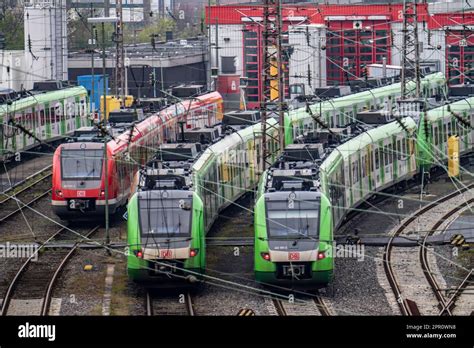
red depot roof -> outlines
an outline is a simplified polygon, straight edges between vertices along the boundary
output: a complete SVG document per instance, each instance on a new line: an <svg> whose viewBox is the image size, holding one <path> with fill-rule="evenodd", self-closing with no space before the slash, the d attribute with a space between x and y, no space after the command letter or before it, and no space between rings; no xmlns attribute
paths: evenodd
<svg viewBox="0 0 474 348"><path fill-rule="evenodd" d="M306 17L306 23L315 24L324 24L329 17L341 16L350 17L366 17L353 19L372 20L376 18L369 18L375 16L384 16L387 21L400 22L402 19L402 4L372 5L323 5L305 4L303 5L285 5L282 12L284 17ZM206 7L205 13L206 15L206 23L209 24L209 18L211 18L210 24L242 24L242 18L249 17L261 17L263 14L263 5L229 5L227 6L216 6ZM427 4L418 4L418 16L419 20L426 21L428 17Z"/></svg>

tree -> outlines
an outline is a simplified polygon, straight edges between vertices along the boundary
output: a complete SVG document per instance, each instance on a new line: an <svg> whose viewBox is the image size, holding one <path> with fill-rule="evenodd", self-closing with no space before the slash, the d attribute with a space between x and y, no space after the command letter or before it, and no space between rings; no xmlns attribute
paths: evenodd
<svg viewBox="0 0 474 348"><path fill-rule="evenodd" d="M93 17L90 12L90 10L84 9L80 10L76 9L71 9L68 17L68 46L70 50L80 50L90 48L89 41L92 37L91 28L93 27L87 21L87 17ZM113 34L115 30L115 24L106 23L105 26L105 43L108 48L116 44L112 41ZM96 26L97 38L96 47L99 48L102 46L102 29L100 24Z"/></svg>
<svg viewBox="0 0 474 348"><path fill-rule="evenodd" d="M24 49L24 27L23 8L17 7L7 7L3 4L0 8L0 33L3 33L5 36L5 49L10 50L20 50Z"/></svg>
<svg viewBox="0 0 474 348"><path fill-rule="evenodd" d="M152 34L157 34L157 41L164 41L166 37L166 31L175 31L177 27L175 21L171 19L165 18L164 19L160 19L154 22L150 25L145 27L137 36L138 41L142 43L149 42Z"/></svg>

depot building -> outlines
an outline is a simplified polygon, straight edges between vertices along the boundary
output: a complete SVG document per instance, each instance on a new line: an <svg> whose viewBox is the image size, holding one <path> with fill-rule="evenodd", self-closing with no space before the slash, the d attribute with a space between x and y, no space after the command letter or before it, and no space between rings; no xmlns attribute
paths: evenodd
<svg viewBox="0 0 474 348"><path fill-rule="evenodd" d="M362 78L366 67L388 66L391 74L401 63L403 40L403 4L365 5L329 5L307 4L297 5L289 4L284 6L282 13L283 27L284 63L286 86L285 90L287 98L291 98L292 91L310 95L315 88L331 85L347 85L351 81ZM263 37L263 9L261 5L244 5L212 6L205 10L207 24L210 29L211 51L211 65L217 72L217 82L218 90L225 95L238 94L241 76L246 81L245 96L248 108L258 108L261 97L261 91L263 64L262 59ZM441 12L431 13L428 4L419 4L417 8L418 28L420 47L421 65L430 67L431 71L442 71L449 79L449 85L468 84L474 77L474 37L472 33L474 21L474 12L457 12L451 13Z"/></svg>

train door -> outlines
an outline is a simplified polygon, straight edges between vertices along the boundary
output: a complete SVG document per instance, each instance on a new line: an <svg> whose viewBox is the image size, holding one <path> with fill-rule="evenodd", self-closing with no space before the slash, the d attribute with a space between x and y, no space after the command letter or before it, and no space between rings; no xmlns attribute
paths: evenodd
<svg viewBox="0 0 474 348"><path fill-rule="evenodd" d="M230 179L230 185L228 185L228 189L227 194L225 197L229 200L233 200L232 199L234 195L234 191L236 186L236 168L235 163L236 159L235 157L235 153L233 149L229 149L228 164ZM228 202L227 199L226 202Z"/></svg>
<svg viewBox="0 0 474 348"><path fill-rule="evenodd" d="M437 165L436 161L440 156L441 153L444 153L445 132L445 129L443 120L438 120L438 130L439 142L437 147L433 149L433 160Z"/></svg>
<svg viewBox="0 0 474 348"><path fill-rule="evenodd" d="M73 100L72 99L70 104L69 104L71 123L71 131L73 130L81 127L81 120L77 112L77 106L78 104L76 99Z"/></svg>
<svg viewBox="0 0 474 348"><path fill-rule="evenodd" d="M401 135L397 135L396 140L396 153L397 173L398 178L399 178L403 177L406 173L407 172L406 167L405 152L403 148L404 148L404 139Z"/></svg>
<svg viewBox="0 0 474 348"><path fill-rule="evenodd" d="M59 124L58 126L56 111L57 113L57 106L56 108L57 102L52 101L49 105L49 117L51 130L51 134L50 137L54 137L58 135L59 133Z"/></svg>
<svg viewBox="0 0 474 348"><path fill-rule="evenodd" d="M30 108L23 110L23 127L28 131L34 134L34 128L32 122L31 108ZM23 143L25 147L29 146L34 144L35 141L33 137L27 136L25 133L25 137L23 139Z"/></svg>
<svg viewBox="0 0 474 348"><path fill-rule="evenodd" d="M459 138L459 151L460 153L464 153L466 149L465 144L465 143L462 136L464 134L462 133L463 129L462 124L457 120L453 118L452 120L453 126L453 131ZM464 120L466 115L466 114L465 110L460 117L462 117Z"/></svg>
<svg viewBox="0 0 474 348"><path fill-rule="evenodd" d="M229 185L231 184L230 181L230 172L228 160L228 153L225 151L220 154L220 192L221 200L223 200L223 196L224 197L228 197ZM224 203L223 201L221 202Z"/></svg>
<svg viewBox="0 0 474 348"><path fill-rule="evenodd" d="M377 177L376 175L377 181L377 189L385 184L385 148L382 140L378 144L375 157L375 166L377 173Z"/></svg>
<svg viewBox="0 0 474 348"><path fill-rule="evenodd" d="M225 202L224 198L219 197L218 188L219 181L218 173L217 160L214 160L210 167L210 182L211 186L210 186L212 194L211 199L213 207L213 213L215 217L219 211L219 207Z"/></svg>
<svg viewBox="0 0 474 348"><path fill-rule="evenodd" d="M63 100L57 103L57 108L56 113L57 111L57 117L59 130L59 134L63 136L66 134L67 127L66 126L66 121L64 105L65 100Z"/></svg>
<svg viewBox="0 0 474 348"><path fill-rule="evenodd" d="M38 130L39 134L38 134L40 139L45 139L46 137L46 118L44 106L42 104L38 104L36 108L37 117L38 121Z"/></svg>
<svg viewBox="0 0 474 348"><path fill-rule="evenodd" d="M334 170L330 175L329 180L329 194L331 199L331 203L333 210L333 223L335 227L340 221L345 211L345 199L344 170L344 166L343 161L339 161Z"/></svg>
<svg viewBox="0 0 474 348"><path fill-rule="evenodd" d="M15 133L14 142L14 150L17 151L21 150L23 148L24 144L23 145L23 140L25 136L24 132L19 129L19 128L14 126ZM21 125L23 126L24 122L24 111L20 110L15 112L15 114L14 119L16 124Z"/></svg>
<svg viewBox="0 0 474 348"><path fill-rule="evenodd" d="M350 156L349 164L350 162L351 180L351 189L353 201L352 204L353 205L359 200L360 192L359 178L358 174L359 168L358 153L355 153Z"/></svg>
<svg viewBox="0 0 474 348"><path fill-rule="evenodd" d="M337 122L338 115L342 112L344 112L341 110L332 110L330 113L331 117L330 118L329 127L333 128Z"/></svg>
<svg viewBox="0 0 474 348"><path fill-rule="evenodd" d="M72 119L71 106L72 98L69 98L64 100L64 110L63 114L65 125L66 130L65 128L66 133L70 133L71 132L73 128Z"/></svg>
<svg viewBox="0 0 474 348"><path fill-rule="evenodd" d="M393 179L393 149L392 140L393 139L389 138L384 141L384 145L385 161L384 163L385 167L385 183L391 183Z"/></svg>
<svg viewBox="0 0 474 348"><path fill-rule="evenodd" d="M408 165L407 171L410 172L414 172L418 170L417 165L418 160L416 156L417 156L415 149L415 139L412 137L408 138L405 138L406 142L406 151L408 160L407 161L407 167Z"/></svg>
<svg viewBox="0 0 474 348"><path fill-rule="evenodd" d="M368 164L368 150L366 146L365 148L361 149L360 154L360 164L361 186L361 197L365 197L369 190L369 185Z"/></svg>
<svg viewBox="0 0 474 348"><path fill-rule="evenodd" d="M350 190L351 185L350 178L349 161L349 157L344 160L343 161L343 166L344 170L343 177L344 183L345 199L346 203L345 206L348 207L352 205L352 201L351 188Z"/></svg>
<svg viewBox="0 0 474 348"><path fill-rule="evenodd" d="M254 185L255 185L255 149L255 136L250 140L248 141L247 146L248 151L247 152L248 168L247 170L249 178L249 184L253 186Z"/></svg>
<svg viewBox="0 0 474 348"><path fill-rule="evenodd" d="M474 130L471 128L466 128L465 131L467 132L468 144L467 148L470 150L472 150L474 145ZM474 113L471 112L469 115L471 125L474 124Z"/></svg>

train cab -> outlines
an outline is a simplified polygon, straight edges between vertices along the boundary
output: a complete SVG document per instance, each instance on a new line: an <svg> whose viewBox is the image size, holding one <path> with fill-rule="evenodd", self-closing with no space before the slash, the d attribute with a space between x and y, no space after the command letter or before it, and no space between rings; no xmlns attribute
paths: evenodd
<svg viewBox="0 0 474 348"><path fill-rule="evenodd" d="M128 260L128 271L131 278L139 282L149 282L159 287L165 287L176 283L191 282L197 278L192 272L201 273L205 261L203 248L205 243L198 232L202 226L202 203L192 189L191 172L191 164L202 154L200 143L176 143L174 144L162 144L148 168L141 170L137 176L136 192L132 197L128 206L128 241L130 249Z"/></svg>
<svg viewBox="0 0 474 348"><path fill-rule="evenodd" d="M105 214L105 201L104 144L97 142L75 142L61 145L55 152L53 162L54 169L53 174L53 181L52 204L54 213L63 219L76 218L80 218L81 214L85 216L95 215L100 216ZM109 189L108 201L110 215L115 212L117 205L116 188L109 176ZM113 168L113 161L108 161L108 167L110 173ZM109 153L108 158L111 157Z"/></svg>
<svg viewBox="0 0 474 348"><path fill-rule="evenodd" d="M332 266L332 253L330 239L326 237L331 224L328 224L328 210L329 202L320 189L319 169L318 165L324 156L322 144L294 144L288 146L277 162L264 174L261 190L263 191L256 203L255 226L256 231L254 260L256 280L262 283L279 284L287 286L312 287L316 284L327 284L331 278Z"/></svg>

